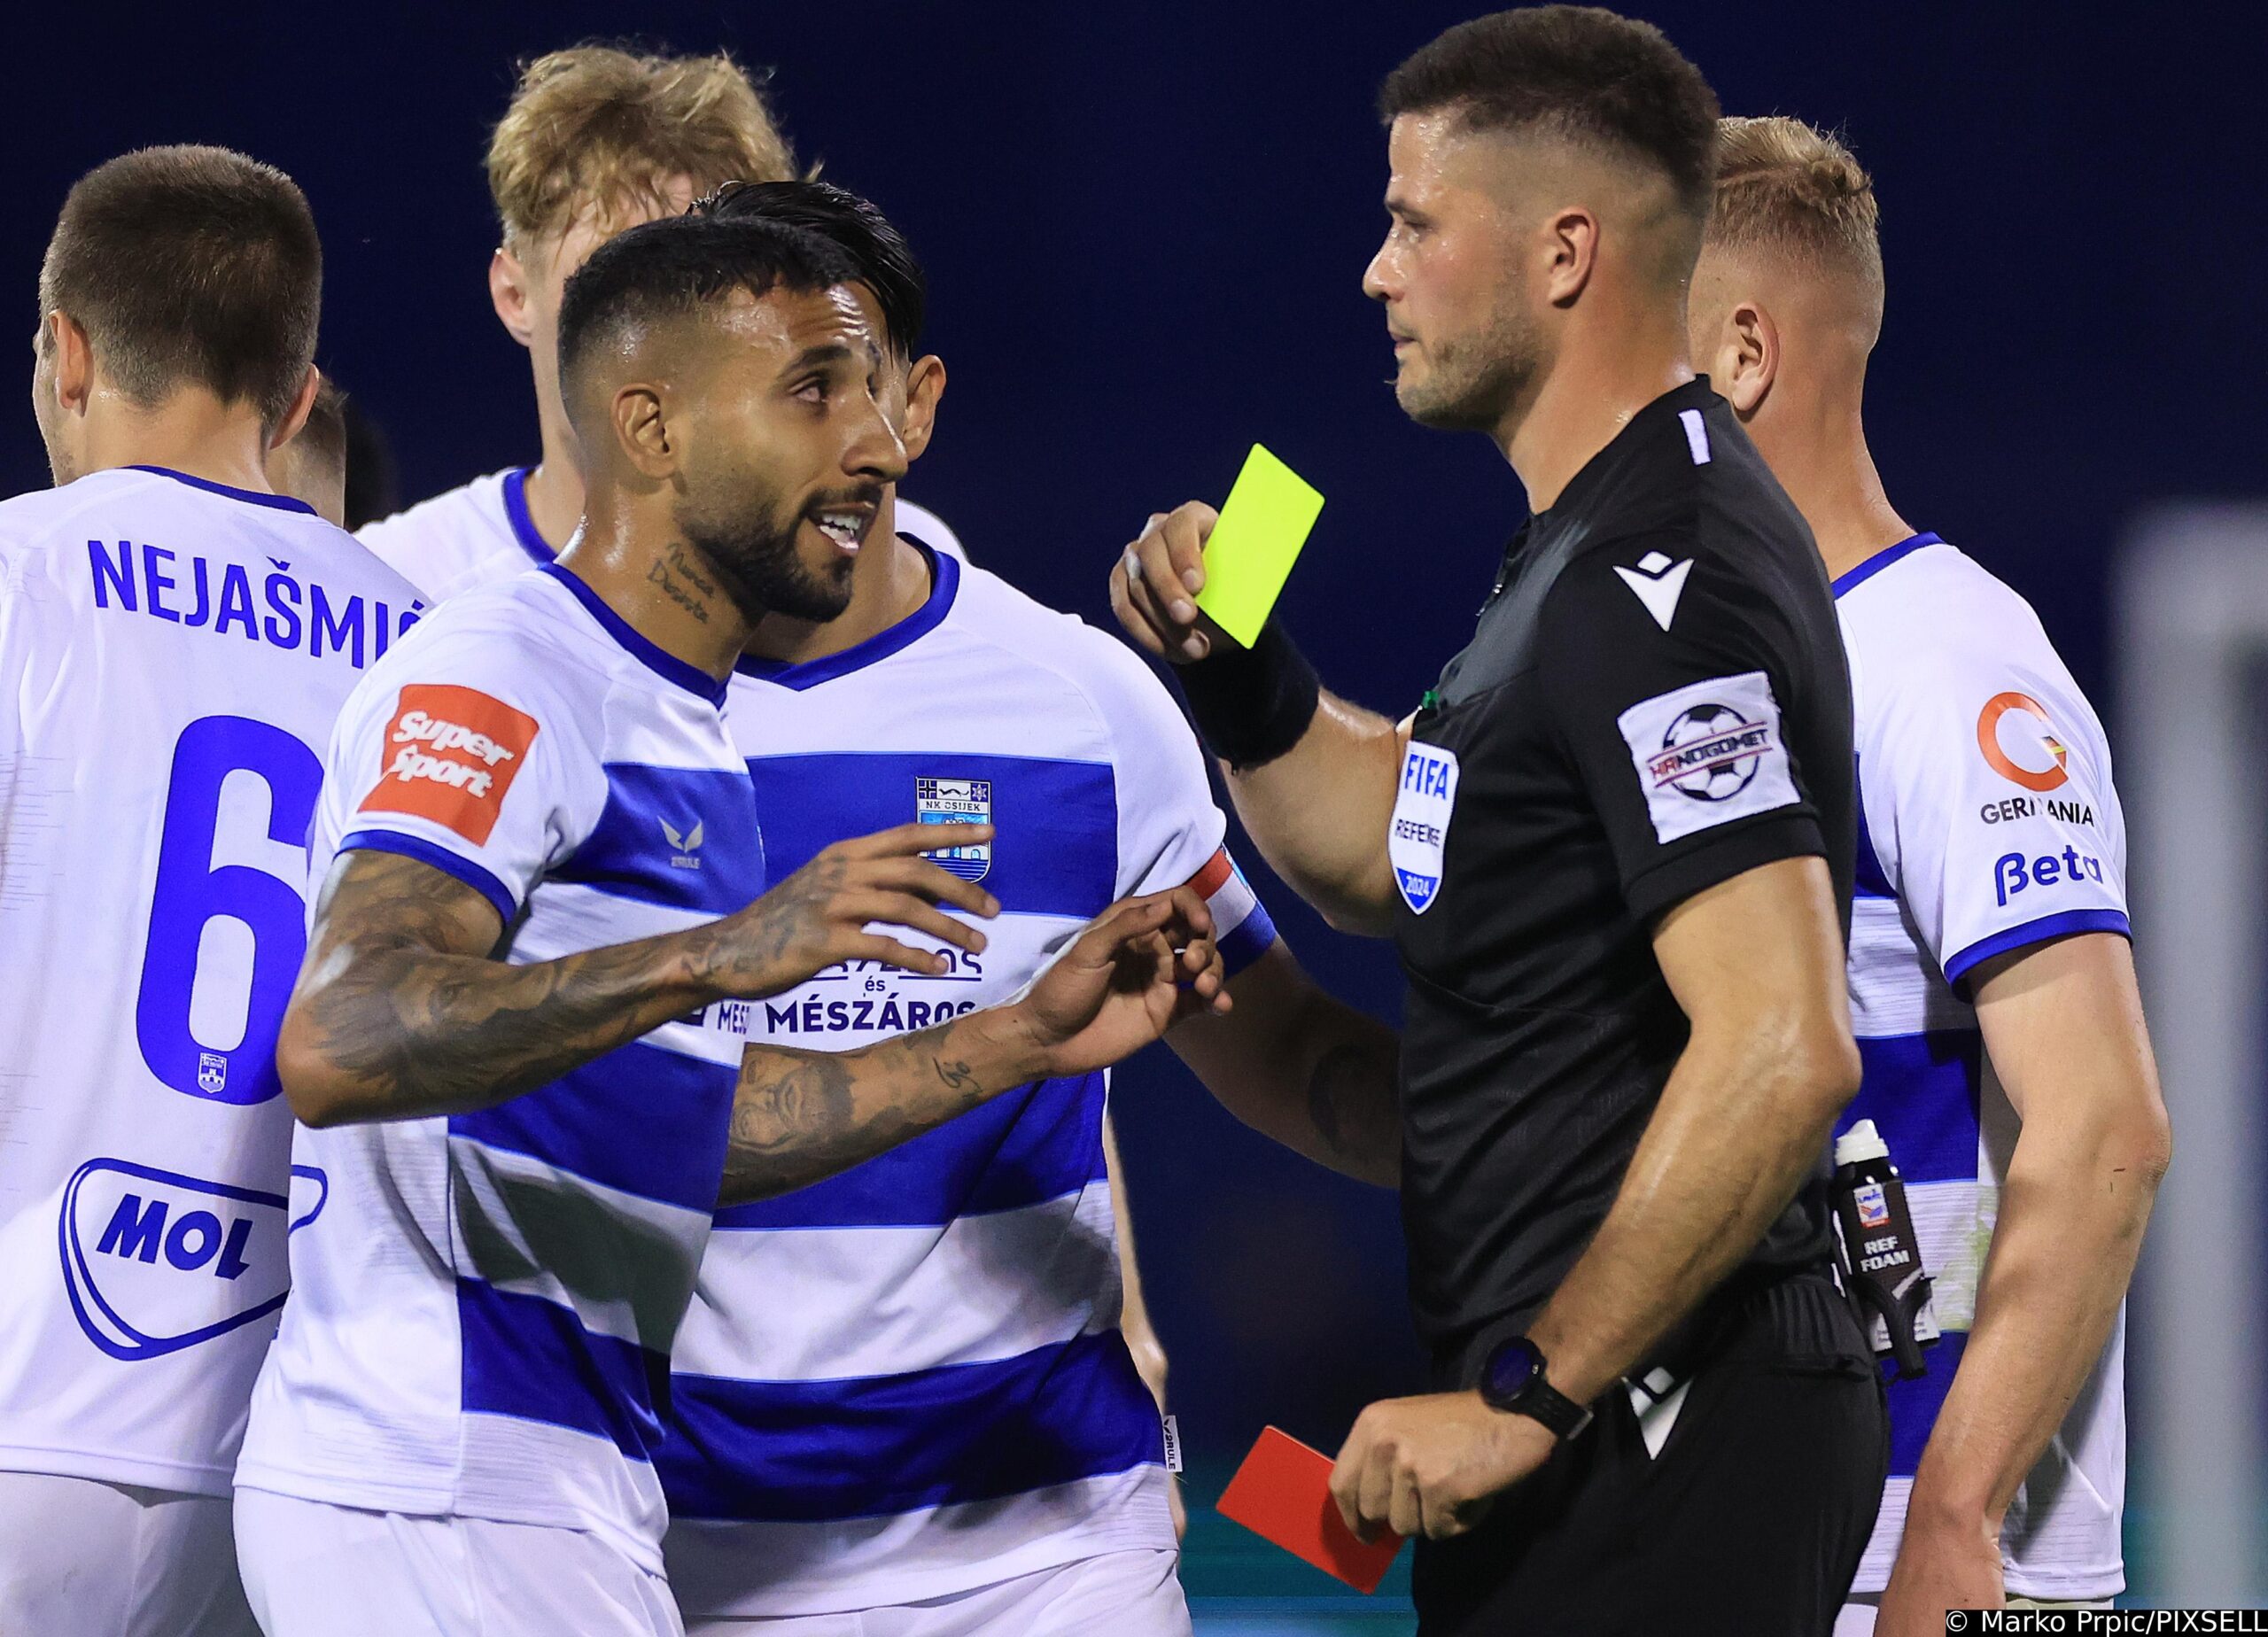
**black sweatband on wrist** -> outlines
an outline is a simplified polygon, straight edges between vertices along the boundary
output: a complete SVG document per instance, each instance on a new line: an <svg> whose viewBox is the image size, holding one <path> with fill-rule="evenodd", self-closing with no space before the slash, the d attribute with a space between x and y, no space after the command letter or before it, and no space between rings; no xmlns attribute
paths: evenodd
<svg viewBox="0 0 2268 1637"><path fill-rule="evenodd" d="M1320 689L1316 671L1279 625L1271 620L1248 650L1224 638L1216 638L1207 658L1172 668L1198 729L1213 753L1240 772L1258 767L1290 751L1302 739L1317 709Z"/></svg>

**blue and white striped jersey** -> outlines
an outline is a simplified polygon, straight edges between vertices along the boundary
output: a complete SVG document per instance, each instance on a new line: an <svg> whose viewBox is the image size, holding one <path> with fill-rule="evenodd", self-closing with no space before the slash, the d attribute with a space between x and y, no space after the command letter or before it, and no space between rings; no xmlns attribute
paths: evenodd
<svg viewBox="0 0 2268 1637"><path fill-rule="evenodd" d="M293 1158L329 1175L329 1208L292 1238L292 1296L255 1393L238 1485L338 1504L428 1516L463 1516L594 1531L658 1571L664 1501L653 1464L669 1351L683 1318L717 1199L746 1006L725 1003L664 1027L548 1084L480 1113L299 1131ZM750 780L719 714L724 686L648 642L566 570L555 565L455 597L376 667L347 703L331 742L312 842L316 880L349 850L392 851L430 864L486 895L504 919L508 961L525 964L684 929L746 905L762 889L763 857Z"/></svg>
<svg viewBox="0 0 2268 1637"><path fill-rule="evenodd" d="M1945 1338L1927 1354L1927 1376L1891 1385L1891 1478L1854 1590L1882 1591L1894 1561L1915 1467L1961 1361L2018 1121L1987 1060L1964 980L1984 960L2077 932L2127 933L2124 830L2103 729L2025 601L1953 547L1926 532L1879 553L1834 583L1852 680L1861 812L1849 985L1864 1079L1845 1122L1874 1119L1905 1179ZM2008 1590L2016 1594L2057 1600L2107 1597L2122 1588L2121 1517L2124 1475L2122 1316L2095 1370L2008 1513L2001 1538Z"/></svg>
<svg viewBox="0 0 2268 1637"><path fill-rule="evenodd" d="M154 469L111 469L0 504L0 1468L226 1496L250 1397L288 1287L286 1239L322 1220L323 1176L291 1162L292 1121L274 1068L274 1043L305 949L306 839L321 780L321 753L348 693L423 608L410 587L300 502Z"/></svg>
<svg viewBox="0 0 2268 1637"><path fill-rule="evenodd" d="M674 1359L671 1436L659 1462L673 1515L667 1551L672 1586L689 1618L846 1610L935 1597L1115 1549L1173 1548L1159 1417L1118 1331L1121 1291L1101 1133L1107 1080L1101 1073L1029 1085L827 1182L783 1198L720 1212ZM940 553L928 603L899 625L838 656L794 666L744 662L727 713L756 784L771 868L784 873L832 842L910 820L990 819L998 839L944 858L1002 901L985 950L936 978L866 967L839 968L751 1009L751 1036L805 1048L843 1050L1011 997L1086 920L1121 896L1193 881L1209 898L1232 972L1274 941L1268 918L1228 859L1201 751L1161 684L1124 645Z"/></svg>

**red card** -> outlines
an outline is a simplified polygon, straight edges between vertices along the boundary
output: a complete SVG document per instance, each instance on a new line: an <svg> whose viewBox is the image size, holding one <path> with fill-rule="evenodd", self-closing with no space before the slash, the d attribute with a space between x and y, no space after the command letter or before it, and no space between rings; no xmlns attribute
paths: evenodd
<svg viewBox="0 0 2268 1637"><path fill-rule="evenodd" d="M1221 1497L1216 1509L1262 1537L1366 1594L1374 1592L1401 1548L1403 1538L1388 1531L1364 1545L1347 1527L1328 1488L1333 1461L1272 1426L1267 1427Z"/></svg>

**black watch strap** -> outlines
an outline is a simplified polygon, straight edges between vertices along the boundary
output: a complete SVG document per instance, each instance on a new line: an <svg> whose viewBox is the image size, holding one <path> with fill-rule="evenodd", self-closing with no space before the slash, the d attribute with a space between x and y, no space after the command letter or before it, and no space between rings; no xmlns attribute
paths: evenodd
<svg viewBox="0 0 2268 1637"><path fill-rule="evenodd" d="M1593 1411L1564 1395L1539 1377L1513 1401L1496 1406L1509 1413L1523 1415L1540 1423L1563 1441L1575 1437L1587 1428L1593 1417Z"/></svg>

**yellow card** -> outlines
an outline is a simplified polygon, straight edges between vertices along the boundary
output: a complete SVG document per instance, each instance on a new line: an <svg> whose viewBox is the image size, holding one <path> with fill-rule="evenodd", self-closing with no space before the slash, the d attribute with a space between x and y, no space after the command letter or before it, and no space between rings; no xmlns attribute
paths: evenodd
<svg viewBox="0 0 2268 1637"><path fill-rule="evenodd" d="M1229 494L1204 551L1206 585L1194 599L1198 607L1238 642L1248 648L1257 638L1320 513L1324 497L1262 446L1255 444Z"/></svg>

